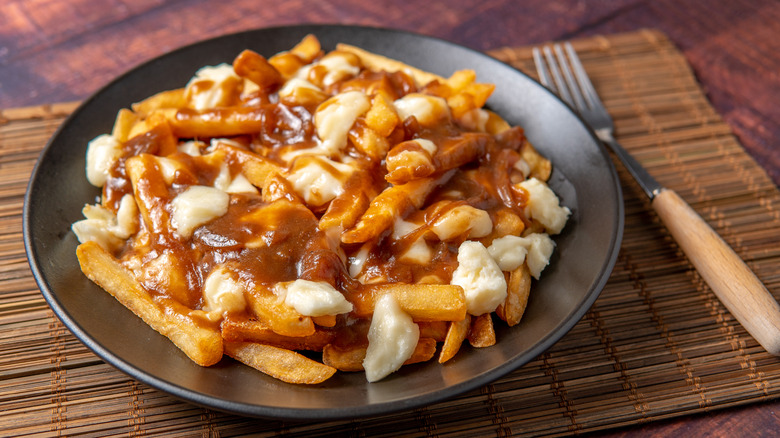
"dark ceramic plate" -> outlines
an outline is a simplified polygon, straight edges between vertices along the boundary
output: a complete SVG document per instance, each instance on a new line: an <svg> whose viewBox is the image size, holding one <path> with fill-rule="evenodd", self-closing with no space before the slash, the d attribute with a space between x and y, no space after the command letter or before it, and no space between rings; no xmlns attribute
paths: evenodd
<svg viewBox="0 0 780 438"><path fill-rule="evenodd" d="M342 26L299 26L257 30L222 37L189 46L157 58L116 79L85 102L61 127L42 153L29 185L24 210L24 238L30 265L46 300L66 326L101 358L137 380L191 402L214 409L245 415L292 419L342 419L408 409L435 402L478 387L509 373L539 355L569 331L592 305L610 275L617 256L623 228L623 207L619 182L608 154L578 117L549 91L519 72L483 54L440 40L392 30ZM466 345L454 359L442 366L435 361L406 367L380 382L367 384L363 373L339 373L322 386L296 386L280 382L227 358L210 368L198 367L165 338L157 333L81 274L75 255L77 240L68 227L80 217L84 203L94 203L100 192L85 180L85 149L89 140L102 133L110 132L117 111L158 91L181 87L201 66L229 62L246 47L268 56L291 47L309 32L318 36L325 49L332 49L338 41L353 44L446 76L461 68L476 69L480 82L496 83L496 91L487 104L511 123L523 126L533 144L552 161L554 169L550 184L573 213L567 227L556 239L558 249L540 281L534 285L527 312L520 325L509 329L497 323L497 345L476 350Z"/></svg>

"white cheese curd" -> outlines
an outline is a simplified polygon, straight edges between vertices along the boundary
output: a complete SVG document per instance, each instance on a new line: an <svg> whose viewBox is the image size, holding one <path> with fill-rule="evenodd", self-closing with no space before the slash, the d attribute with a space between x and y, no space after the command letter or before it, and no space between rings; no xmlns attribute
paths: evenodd
<svg viewBox="0 0 780 438"><path fill-rule="evenodd" d="M370 244L364 244L354 255L349 258L348 262L349 266L348 265L349 275L353 278L360 280L359 274L360 275L371 251L372 247Z"/></svg>
<svg viewBox="0 0 780 438"><path fill-rule="evenodd" d="M257 193L258 191L256 187L242 174L244 173L239 173L235 175L225 191L230 194L245 193Z"/></svg>
<svg viewBox="0 0 780 438"><path fill-rule="evenodd" d="M300 279L288 283L278 284L275 291L280 297L283 296L285 304L293 308L299 313L306 316L313 316L336 315L351 312L353 308L352 304L344 298L343 294L334 288L328 282L316 282Z"/></svg>
<svg viewBox="0 0 780 438"><path fill-rule="evenodd" d="M179 161L164 157L155 156L156 163L162 175L163 179L168 186L172 185L177 171L185 168L183 164Z"/></svg>
<svg viewBox="0 0 780 438"><path fill-rule="evenodd" d="M384 294L376 302L374 312L368 334L368 346L363 364L367 380L372 383L380 380L399 369L412 355L419 340L419 326L413 322L412 318L401 309L392 294Z"/></svg>
<svg viewBox="0 0 780 438"><path fill-rule="evenodd" d="M231 271L224 266L219 266L213 269L205 280L203 286L203 296L205 304L202 309L211 320L219 320L225 313L238 312L244 310L247 304L244 293L244 288L235 278Z"/></svg>
<svg viewBox="0 0 780 438"><path fill-rule="evenodd" d="M508 235L500 238L494 239L488 249L488 251L499 267L503 271L513 271L519 267L524 262L531 243L530 240L519 236Z"/></svg>
<svg viewBox="0 0 780 438"><path fill-rule="evenodd" d="M344 183L354 170L350 165L336 162L324 157L312 156L310 157L302 157L294 163L293 170L286 178L291 184L295 190L309 205L320 206L330 201L343 192L344 188Z"/></svg>
<svg viewBox="0 0 780 438"><path fill-rule="evenodd" d="M301 78L292 78L286 82L278 92L278 96L281 98L288 98L293 96L298 89L310 89L316 91L322 91L320 88L306 80Z"/></svg>
<svg viewBox="0 0 780 438"><path fill-rule="evenodd" d="M415 142L432 157L435 155L438 149L437 145L433 141L426 139L419 138L411 140Z"/></svg>
<svg viewBox="0 0 780 438"><path fill-rule="evenodd" d="M399 255L398 260L402 262L424 265L430 263L433 255L433 251L426 242L421 233L417 240L409 246L405 252ZM422 225L407 221L400 218L396 218L393 229L393 239L397 240L419 228Z"/></svg>
<svg viewBox="0 0 780 438"><path fill-rule="evenodd" d="M512 271L516 269L524 262L528 265L530 273L534 278L539 279L541 273L549 263L549 260L555 248L555 242L545 233L535 233L525 237L511 236L505 236L494 240L488 249L491 256L502 271Z"/></svg>
<svg viewBox="0 0 780 438"><path fill-rule="evenodd" d="M528 246L528 253L526 259L526 263L532 276L537 279L539 279L541 273L549 263L549 260L555 248L555 243L546 233L534 233L525 238L530 242Z"/></svg>
<svg viewBox="0 0 780 438"><path fill-rule="evenodd" d="M179 236L186 239L190 237L194 229L209 222L210 221L223 215L228 211L229 195L223 191L212 187L202 186L191 186L173 199L171 203L171 224Z"/></svg>
<svg viewBox="0 0 780 438"><path fill-rule="evenodd" d="M529 216L544 225L548 232L552 234L557 234L561 232L571 212L569 208L560 205L559 200L555 194L547 185L535 178L530 178L522 182L518 183L518 186L526 190L529 195L527 210Z"/></svg>
<svg viewBox="0 0 780 438"><path fill-rule="evenodd" d="M430 228L437 236L440 240L445 241L461 236L466 235L466 238L478 238L486 236L492 232L493 225L489 215L486 211L467 205L462 205L451 209L435 220Z"/></svg>
<svg viewBox="0 0 780 438"><path fill-rule="evenodd" d="M195 75L188 83L185 88L185 95L194 109L201 110L223 106L230 103L226 101L232 94L232 90L241 85L243 85L244 79L238 76L233 69L232 65L224 63L214 66L205 66L198 70Z"/></svg>
<svg viewBox="0 0 780 438"><path fill-rule="evenodd" d="M460 286L464 289L468 313L475 316L494 311L499 304L503 303L507 295L507 287L505 278L503 273L491 256L487 249L479 242L473 241L465 241L459 246L457 259L459 264L452 275L451 284Z"/></svg>
<svg viewBox="0 0 780 438"><path fill-rule="evenodd" d="M321 148L329 155L334 155L341 151L347 144L348 133L359 116L363 115L370 107L370 101L364 93L357 91L349 91L330 98L319 106L314 116L314 121L318 136L322 142Z"/></svg>
<svg viewBox="0 0 780 438"><path fill-rule="evenodd" d="M417 93L411 93L393 102L398 116L403 120L413 115L421 125L427 127L438 125L443 120L449 120L451 116L446 100L440 97Z"/></svg>
<svg viewBox="0 0 780 438"><path fill-rule="evenodd" d="M138 209L134 197L128 194L122 198L116 215L110 210L100 205L86 205L82 211L85 219L74 223L71 227L79 242L94 241L105 249L110 250L118 248L128 238L138 230Z"/></svg>
<svg viewBox="0 0 780 438"><path fill-rule="evenodd" d="M120 143L112 135L104 134L96 137L88 143L86 158L86 173L88 181L93 185L97 187L101 187L105 185L111 168L116 160L118 160L122 153L122 149Z"/></svg>
<svg viewBox="0 0 780 438"><path fill-rule="evenodd" d="M235 176L231 177L229 167L224 161L220 167L220 172L213 182L213 187L230 194L245 193L258 193L257 188L249 182L249 180L241 173L236 174Z"/></svg>
<svg viewBox="0 0 780 438"><path fill-rule="evenodd" d="M350 63L348 58L344 54L336 52L331 52L324 56L318 61L303 67L296 73L295 77L299 79L307 79L312 68L320 66L324 67L326 71L325 75L322 79L322 85L326 87L331 85L335 82L356 76L360 71L360 67Z"/></svg>
<svg viewBox="0 0 780 438"><path fill-rule="evenodd" d="M177 151L181 152L194 157L201 156L201 149L206 144L200 141L192 140L191 141L181 142L177 147Z"/></svg>

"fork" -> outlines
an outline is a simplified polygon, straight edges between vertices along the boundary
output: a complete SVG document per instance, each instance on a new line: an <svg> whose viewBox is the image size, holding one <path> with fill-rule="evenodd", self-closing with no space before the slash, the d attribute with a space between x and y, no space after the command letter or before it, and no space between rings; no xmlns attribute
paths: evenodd
<svg viewBox="0 0 780 438"><path fill-rule="evenodd" d="M588 76L571 44L567 42L562 46L558 44L533 49L533 56L541 83L547 87L578 112L591 127L598 138L610 148L634 178L651 201L652 206L679 246L721 302L752 336L771 354L780 356L780 306L768 290L744 262L712 228L676 193L658 183L615 139L613 121L597 94Z"/></svg>

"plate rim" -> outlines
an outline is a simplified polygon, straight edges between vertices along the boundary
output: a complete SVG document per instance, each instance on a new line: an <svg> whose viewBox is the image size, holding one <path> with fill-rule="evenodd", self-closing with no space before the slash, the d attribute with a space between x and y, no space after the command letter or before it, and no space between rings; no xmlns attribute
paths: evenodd
<svg viewBox="0 0 780 438"><path fill-rule="evenodd" d="M342 420L398 412L449 399L489 383L523 366L549 348L568 333L584 316L602 292L617 261L624 230L624 201L619 177L606 147L600 142L591 128L571 106L527 74L485 53L442 38L389 27L325 23L321 24L301 24L264 27L220 35L187 44L138 64L112 79L84 100L57 128L41 151L31 172L25 193L22 216L24 246L28 262L37 286L54 313L75 336L102 360L134 379L173 396L206 408L245 416L297 421L310 420ZM579 306L574 308L561 323L557 325L521 355L528 360L509 360L468 380L420 395L402 399L364 405L357 408L308 408L272 406L242 403L214 397L151 375L127 362L102 345L86 331L59 300L39 264L40 257L32 241L30 209L36 182L43 163L43 158L54 145L55 141L75 118L106 91L135 73L161 58L171 56L203 44L232 39L258 32L281 32L298 31L309 28L312 32L338 29L347 31L378 32L390 35L402 35L431 40L471 52L476 55L502 64L533 82L552 98L567 108L583 125L603 156L616 194L615 232L611 235L609 256L596 276L597 280Z"/></svg>

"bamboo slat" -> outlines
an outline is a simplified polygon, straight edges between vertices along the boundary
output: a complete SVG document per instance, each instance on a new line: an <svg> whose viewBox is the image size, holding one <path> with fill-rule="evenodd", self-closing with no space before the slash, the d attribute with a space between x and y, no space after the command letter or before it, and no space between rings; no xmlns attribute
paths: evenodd
<svg viewBox="0 0 780 438"><path fill-rule="evenodd" d="M89 436L217 436L297 434L311 436L406 436L561 435L607 429L777 398L780 394L780 360L767 354L731 317L678 249L626 171L618 166L624 191L626 211L625 235L618 261L605 290L583 319L557 344L519 370L491 384L461 396L409 412L349 421L294 423L248 419L196 407L137 382L102 362L76 339L50 311L30 275L21 238L21 211L27 180L41 147L76 105L72 103L0 111L0 436L84 435ZM572 42L616 122L618 140L638 158L661 183L677 191L726 239L777 297L780 293L780 191L750 158L708 102L683 56L664 35L651 29L623 34L582 39ZM530 48L502 48L490 54L534 76Z"/></svg>

